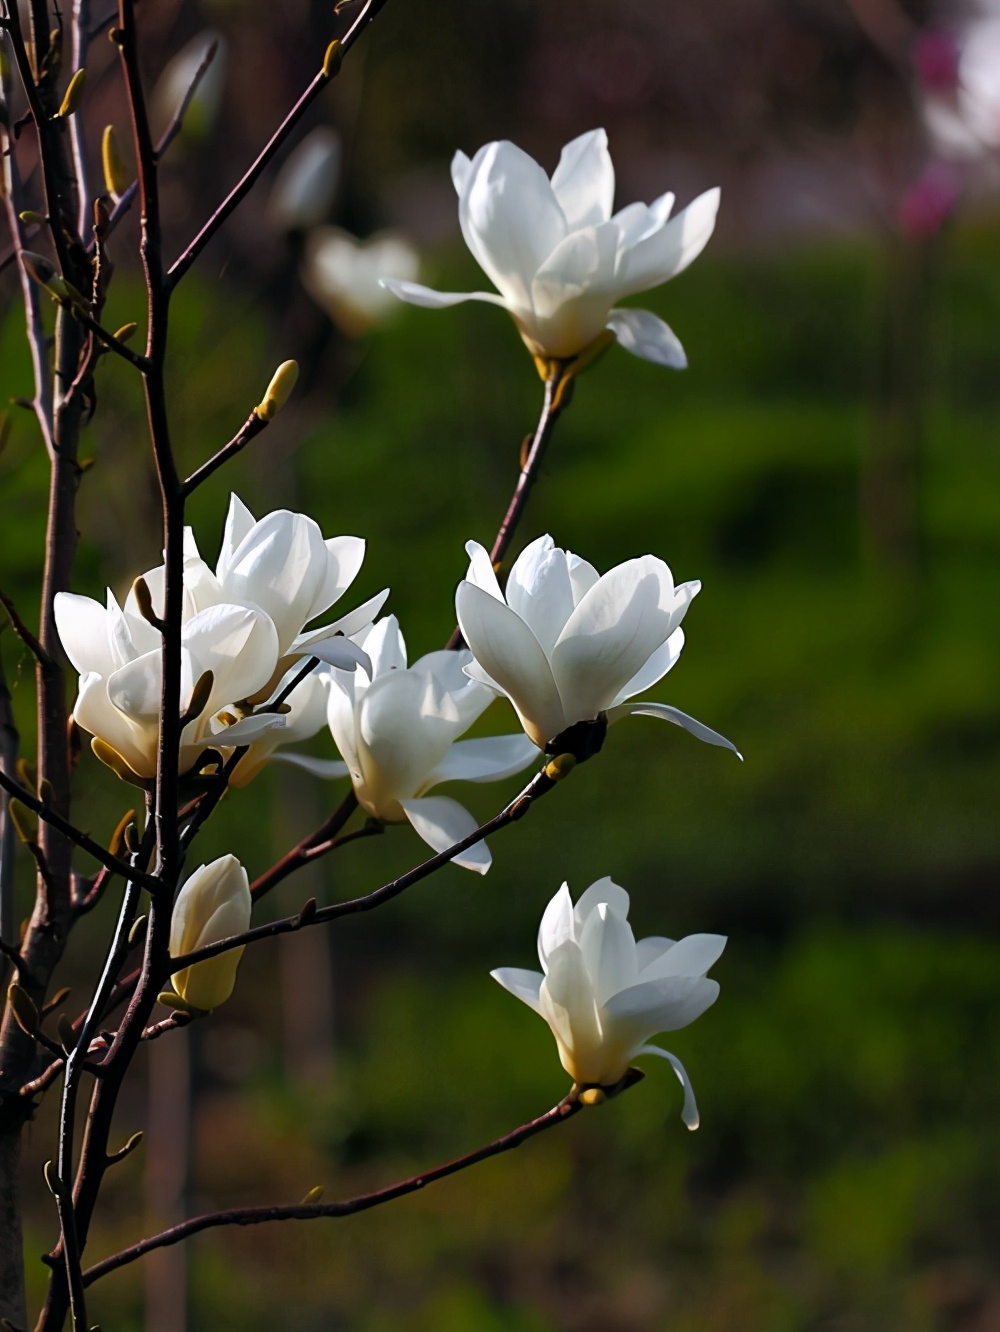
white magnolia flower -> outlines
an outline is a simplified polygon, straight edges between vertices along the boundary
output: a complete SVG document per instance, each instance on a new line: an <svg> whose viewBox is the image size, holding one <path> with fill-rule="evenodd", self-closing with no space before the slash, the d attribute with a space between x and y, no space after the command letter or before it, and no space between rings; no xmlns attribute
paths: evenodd
<svg viewBox="0 0 1000 1332"><path fill-rule="evenodd" d="M459 216L463 235L474 257L500 293L441 293L407 281L386 280L385 285L399 297L414 304L437 308L477 299L507 308L532 353L545 357L572 358L588 347L607 327L625 349L642 358L679 369L687 365L683 349L669 326L648 311L614 308L622 298L657 287L682 271L698 256L713 232L719 197L718 188L702 194L677 216L669 217L675 196L666 193L649 206L636 202L612 214L615 180L604 129L587 132L565 146L551 181L535 161L509 141L493 142L480 149L472 160L459 151L452 162L452 177L459 199Z"/></svg>
<svg viewBox="0 0 1000 1332"><path fill-rule="evenodd" d="M501 779L522 770L539 752L523 734L459 741L492 700L492 693L463 673L472 656L467 651L432 651L407 668L406 646L394 616L388 616L360 638L372 661L372 678L359 668L351 676L342 671L331 672L328 719L331 732L344 761L330 761L289 754L277 755L323 776L350 776L360 805L372 816L390 822L409 821L419 836L438 853L475 831L478 823L462 805L448 797L426 795L436 784L453 780L483 782ZM482 841L455 857L455 863L485 874L492 860L488 849Z"/></svg>
<svg viewBox="0 0 1000 1332"><path fill-rule="evenodd" d="M278 173L268 199L268 215L272 225L283 230L301 230L318 225L328 214L336 190L341 154L340 136L328 126L319 126L306 136L290 155Z"/></svg>
<svg viewBox="0 0 1000 1332"><path fill-rule="evenodd" d="M194 871L183 885L175 901L171 918L169 953L172 958L179 958L205 946L246 931L250 923L252 903L246 870L235 856L226 855ZM175 992L191 1007L210 1012L229 998L234 988L238 964L244 949L239 946L180 971L171 978Z"/></svg>
<svg viewBox="0 0 1000 1332"><path fill-rule="evenodd" d="M303 279L311 295L348 336L361 336L392 314L397 307L393 297L379 280L391 279L410 283L419 274L419 255L407 240L398 234L382 232L363 242L337 227L319 227L309 235Z"/></svg>
<svg viewBox="0 0 1000 1332"><path fill-rule="evenodd" d="M56 624L65 652L80 675L79 692L72 716L77 724L93 736L95 753L118 769L115 755L141 780L155 776L161 689L161 635L139 613L132 592L122 610L109 588L106 608L90 598L69 593L57 594L54 605ZM182 710L187 708L195 685L207 671L213 672L213 682L204 711L184 727L181 735L180 764L182 773L195 764L202 751L224 733L226 745L247 743L267 728L284 725L284 718L273 715L243 718L230 727L218 713L264 687L275 671L279 654L277 634L270 618L258 607L220 603L195 612L182 624L181 687Z"/></svg>
<svg viewBox="0 0 1000 1332"><path fill-rule="evenodd" d="M610 722L632 713L668 719L706 742L736 750L727 739L666 704L625 702L658 682L674 665L685 642L680 622L701 584L695 580L675 587L668 565L651 554L630 560L600 575L592 565L555 545L547 534L528 545L512 566L504 598L487 551L475 541L467 544L471 568L456 593L456 611L461 632L475 659L466 673L511 701L528 736L542 749L573 724L607 714Z"/></svg>
<svg viewBox="0 0 1000 1332"><path fill-rule="evenodd" d="M606 877L586 889L574 908L567 884L563 885L543 914L538 939L538 951L543 973L505 967L490 973L502 986L542 1015L555 1035L563 1067L579 1086L614 1087L625 1075L633 1058L652 1053L669 1060L684 1089L683 1121L691 1129L698 1128L698 1112L690 1080L679 1058L646 1042L657 1033L686 1027L716 1001L720 986L704 975L723 952L725 937L701 933L676 941L656 936L636 941L628 923L629 895Z"/></svg>

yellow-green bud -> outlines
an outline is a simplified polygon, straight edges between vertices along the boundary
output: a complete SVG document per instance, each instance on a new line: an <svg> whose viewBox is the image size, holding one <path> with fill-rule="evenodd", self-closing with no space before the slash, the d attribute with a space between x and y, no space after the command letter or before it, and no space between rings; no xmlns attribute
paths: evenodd
<svg viewBox="0 0 1000 1332"><path fill-rule="evenodd" d="M255 408L255 413L263 422L269 422L286 403L298 378L298 363L292 359L280 364L272 377L262 402Z"/></svg>
<svg viewBox="0 0 1000 1332"><path fill-rule="evenodd" d="M330 79L336 76L340 69L343 57L342 44L340 40L334 40L328 46L324 56L322 71L326 78Z"/></svg>
<svg viewBox="0 0 1000 1332"><path fill-rule="evenodd" d="M134 321L130 321L122 326L114 333L114 337L120 342L127 343L134 335L139 325Z"/></svg>
<svg viewBox="0 0 1000 1332"><path fill-rule="evenodd" d="M120 154L116 132L113 125L109 125L104 128L102 139L102 160L105 188L108 194L117 197L123 194L130 183L130 178Z"/></svg>
<svg viewBox="0 0 1000 1332"><path fill-rule="evenodd" d="M21 222L26 225L40 225L44 224L46 220L43 215L33 210L23 210L18 215Z"/></svg>
<svg viewBox="0 0 1000 1332"><path fill-rule="evenodd" d="M56 118L66 118L74 114L78 108L83 94L86 77L86 72L82 67L74 73L67 87Z"/></svg>

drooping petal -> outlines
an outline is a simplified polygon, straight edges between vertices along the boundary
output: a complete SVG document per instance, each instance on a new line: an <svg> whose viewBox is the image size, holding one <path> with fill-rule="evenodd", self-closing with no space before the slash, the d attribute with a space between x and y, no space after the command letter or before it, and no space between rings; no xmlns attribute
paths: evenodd
<svg viewBox="0 0 1000 1332"><path fill-rule="evenodd" d="M470 583L462 582L456 594L456 612L462 634L477 660L494 680L509 694L530 737L541 747L564 728L566 723L560 695L544 652L532 632L517 615L504 604Z"/></svg>
<svg viewBox="0 0 1000 1332"><path fill-rule="evenodd" d="M579 898L574 909L574 916L576 924L576 937L580 937L581 932L588 918L596 909L600 903L608 903L621 918L627 918L630 906L629 894L609 877L605 876L590 885Z"/></svg>
<svg viewBox="0 0 1000 1332"><path fill-rule="evenodd" d="M455 743L430 774L425 789L446 781L457 780L479 782L499 780L518 773L540 756L540 750L523 734L460 741Z"/></svg>
<svg viewBox="0 0 1000 1332"><path fill-rule="evenodd" d="M551 179L552 189L565 217L568 228L572 230L607 221L611 215L615 186L615 176L604 129L596 129L579 136L563 147L559 163Z"/></svg>
<svg viewBox="0 0 1000 1332"><path fill-rule="evenodd" d="M702 977L722 954L727 941L725 936L710 934L696 934L684 938L662 953L659 957L645 965L642 974L642 981L650 981L673 976Z"/></svg>
<svg viewBox="0 0 1000 1332"><path fill-rule="evenodd" d="M673 369L684 369L688 365L686 354L680 341L667 324L656 315L646 310L630 309L613 309L605 325L615 333L617 341L622 348L639 358Z"/></svg>
<svg viewBox="0 0 1000 1332"><path fill-rule="evenodd" d="M626 702L611 708L608 713L608 719L612 724L625 716L634 715L650 716L667 720L681 727L705 743L729 749L743 762L743 757L739 750L726 738L688 715L669 705L651 702L642 702L630 703Z"/></svg>
<svg viewBox="0 0 1000 1332"><path fill-rule="evenodd" d="M320 778L333 779L349 776L349 770L347 764L340 760L329 760L285 750L281 750L274 753L273 758L277 761L284 762L301 768Z"/></svg>
<svg viewBox="0 0 1000 1332"><path fill-rule="evenodd" d="M668 567L658 558L648 555L625 562L604 574L581 600L562 631L551 655L552 670L569 722L592 717L611 705L622 688L644 665L670 634L673 582Z"/></svg>
<svg viewBox="0 0 1000 1332"><path fill-rule="evenodd" d="M544 977L542 973L516 968L498 968L489 973L501 986L524 1002L537 1013L541 1013L539 990Z"/></svg>
<svg viewBox="0 0 1000 1332"><path fill-rule="evenodd" d="M664 644L653 652L647 661L625 686L620 690L614 702L616 704L650 688L660 680L676 664L685 641L684 633L681 628L676 628Z"/></svg>
<svg viewBox="0 0 1000 1332"><path fill-rule="evenodd" d="M459 203L459 218L464 238L475 258L511 308L530 312L530 287L536 273L566 233L566 222L547 175L532 158L508 141L490 143L478 151L470 166Z"/></svg>
<svg viewBox="0 0 1000 1332"><path fill-rule="evenodd" d="M699 1127L700 1119L694 1092L689 1077L683 1064L675 1055L653 1045L645 1045L634 1052L634 1057L645 1054L657 1055L665 1059L671 1064L684 1092L684 1099L681 1117L687 1128L693 1132Z"/></svg>
<svg viewBox="0 0 1000 1332"><path fill-rule="evenodd" d="M625 296L648 290L665 282L682 271L698 256L712 235L719 203L719 189L712 189L701 195L662 227L623 252L619 260L619 294Z"/></svg>
<svg viewBox="0 0 1000 1332"><path fill-rule="evenodd" d="M381 277L379 285L404 302L425 308L437 309L449 307L470 301L479 301L505 307L505 302L501 297L493 293L480 292L462 293L446 293L437 291L415 282Z"/></svg>
<svg viewBox="0 0 1000 1332"><path fill-rule="evenodd" d="M417 834L436 852L443 852L475 831L478 825L472 815L457 802L447 797L438 796L400 801L402 808ZM452 863L482 874L488 872L492 859L485 842L479 841L454 857Z"/></svg>
<svg viewBox="0 0 1000 1332"><path fill-rule="evenodd" d="M580 934L580 946L598 1005L602 1005L615 994L636 983L638 975L634 937L626 919L605 902L601 902L588 916Z"/></svg>
<svg viewBox="0 0 1000 1332"><path fill-rule="evenodd" d="M566 941L576 938L573 905L568 885L565 881L547 905L541 920L538 935L537 946L539 958L544 971L547 971L548 959L551 952Z"/></svg>

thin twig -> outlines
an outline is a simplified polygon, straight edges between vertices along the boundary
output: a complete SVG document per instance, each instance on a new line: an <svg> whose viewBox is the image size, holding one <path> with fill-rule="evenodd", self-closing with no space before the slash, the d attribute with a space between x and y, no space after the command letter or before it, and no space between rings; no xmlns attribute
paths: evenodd
<svg viewBox="0 0 1000 1332"><path fill-rule="evenodd" d="M237 1208L203 1214L141 1241L95 1264L84 1273L84 1284L88 1286L102 1277L125 1266L153 1250L174 1244L207 1229L229 1225L248 1226L275 1221L338 1218L358 1213L421 1190L430 1184L515 1148L539 1133L567 1121L584 1108L584 1103L571 1093L547 1112L483 1147L420 1174L373 1192L340 1202Z"/></svg>
<svg viewBox="0 0 1000 1332"><path fill-rule="evenodd" d="M336 74L336 69L327 74L324 69L320 69L251 165L169 269L167 278L171 287L175 286L183 277L208 243L249 192L264 170L286 141L311 104ZM344 55L348 52L366 27L386 4L388 0L366 0L364 7L342 41L341 50Z"/></svg>
<svg viewBox="0 0 1000 1332"><path fill-rule="evenodd" d="M254 438L266 428L269 422L265 420L254 410L234 437L188 477L183 483L184 496L188 496L221 466L235 456Z"/></svg>

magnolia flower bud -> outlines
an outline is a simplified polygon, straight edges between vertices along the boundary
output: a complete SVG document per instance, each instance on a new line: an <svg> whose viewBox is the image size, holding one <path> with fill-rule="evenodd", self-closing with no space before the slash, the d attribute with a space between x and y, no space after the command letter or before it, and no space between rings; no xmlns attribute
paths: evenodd
<svg viewBox="0 0 1000 1332"><path fill-rule="evenodd" d="M619 299L662 285L696 259L713 232L719 197L717 188L702 194L677 216L670 218L674 195L666 193L649 206L636 202L612 215L615 180L604 129L586 133L565 146L552 179L526 154L510 142L487 143L471 160L459 151L452 162L452 177L459 199L459 218L466 244L499 293L441 293L409 281L388 280L383 284L403 301L436 309L474 299L507 308L529 349L536 358L576 359L609 328L623 347L638 357L672 368L683 368L687 361L679 340L664 322L648 311L613 308Z"/></svg>
<svg viewBox="0 0 1000 1332"><path fill-rule="evenodd" d="M255 409L255 413L262 421L269 422L285 404L290 396L298 377L299 369L296 360L287 360L279 365L273 375L263 399Z"/></svg>
<svg viewBox="0 0 1000 1332"><path fill-rule="evenodd" d="M497 969L490 974L503 986L544 1018L554 1034L563 1067L583 1091L585 1104L600 1103L600 1090L616 1087L627 1074L632 1058L650 1053L669 1060L684 1090L683 1120L690 1129L698 1128L698 1113L693 1090L683 1065L674 1055L647 1043L651 1035L688 1026L718 998L719 985L704 975L722 953L726 940L721 935L691 935L679 942L657 936L636 941L628 923L629 895L608 877L591 884L574 906L564 883L543 914L537 941L542 973L510 968Z"/></svg>
<svg viewBox="0 0 1000 1332"><path fill-rule="evenodd" d="M102 137L102 165L106 192L114 198L120 197L127 189L131 179L122 159L114 126L109 124L105 127Z"/></svg>
<svg viewBox="0 0 1000 1332"><path fill-rule="evenodd" d="M81 68L74 73L67 87L59 109L57 113L57 118L66 118L74 114L78 108L83 94L86 78L86 71Z"/></svg>
<svg viewBox="0 0 1000 1332"><path fill-rule="evenodd" d="M247 873L235 856L226 855L195 871L181 888L174 905L171 921L169 950L171 957L180 957L207 945L244 932L250 925L251 901ZM176 992L187 1006L210 1012L230 997L234 987L237 969L243 948L239 946L176 973L171 980Z"/></svg>

